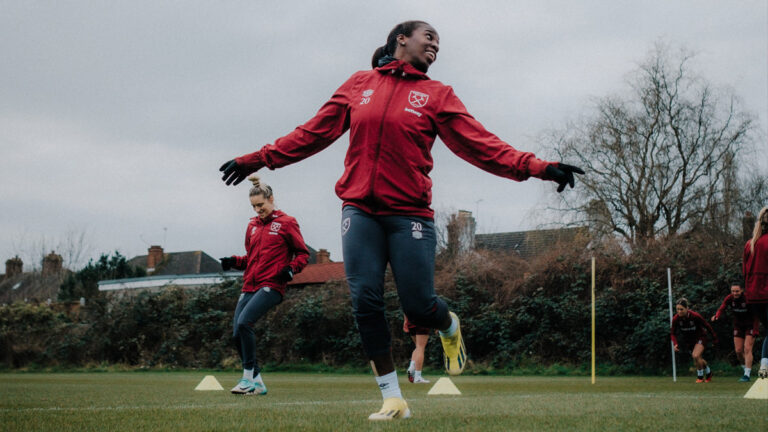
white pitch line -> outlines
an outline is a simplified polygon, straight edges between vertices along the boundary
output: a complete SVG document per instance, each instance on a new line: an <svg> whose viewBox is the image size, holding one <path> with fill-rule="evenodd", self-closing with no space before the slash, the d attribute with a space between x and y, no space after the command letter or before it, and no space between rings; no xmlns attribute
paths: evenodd
<svg viewBox="0 0 768 432"><path fill-rule="evenodd" d="M569 393L551 393L470 397L464 396L447 398L443 401L460 400L465 403L467 399L473 400L504 399L534 399L534 398L567 396L590 397L622 399L633 399L668 398L677 400L682 399L730 399L741 398L741 396L713 395L664 394L622 392L620 393L591 393L587 394ZM207 404L202 405L189 404L173 406L152 406L148 405L101 407L41 407L19 408L0 408L0 413L47 412L57 412L61 411L82 412L145 410L179 410L200 409L239 408L243 405L239 403ZM331 405L344 404L348 405L371 404L379 403L382 399L360 400L306 401L261 403L259 407ZM438 400L440 398L408 398L409 401ZM261 400L265 400L259 396L244 396Z"/></svg>

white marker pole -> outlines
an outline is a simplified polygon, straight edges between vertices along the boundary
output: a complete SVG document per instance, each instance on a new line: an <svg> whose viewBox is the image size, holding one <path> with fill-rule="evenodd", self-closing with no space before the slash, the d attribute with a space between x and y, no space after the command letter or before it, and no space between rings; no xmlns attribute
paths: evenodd
<svg viewBox="0 0 768 432"><path fill-rule="evenodd" d="M667 267L668 285L669 311L670 321L670 328L672 323L673 317L673 303L672 296L671 273L671 269ZM676 364L675 357L674 342L670 341L671 346L672 360L673 377L673 381L676 382Z"/></svg>

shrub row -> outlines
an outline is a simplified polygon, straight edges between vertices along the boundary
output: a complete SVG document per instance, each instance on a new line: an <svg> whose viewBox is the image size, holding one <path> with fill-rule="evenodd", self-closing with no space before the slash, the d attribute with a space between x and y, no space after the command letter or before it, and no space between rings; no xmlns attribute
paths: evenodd
<svg viewBox="0 0 768 432"><path fill-rule="evenodd" d="M498 370L512 372L518 367L587 364L590 357L591 282L590 257L596 257L597 354L599 362L620 373L656 373L670 369L669 321L666 269L672 269L675 297L686 296L704 317L711 316L727 293L729 281L738 279L738 245L714 245L705 238L690 237L652 244L626 255L620 248L606 244L595 246L586 239L552 248L550 252L529 263L510 256L479 252L437 260L436 287L462 319L462 329L475 371ZM0 307L0 365L9 368L36 366L86 366L96 364L121 364L150 367L235 368L239 363L231 338L233 312L241 284L234 282L204 289L186 290L171 286L158 293L144 292L124 298L96 298L76 313L42 305L14 304ZM346 284L336 283L289 291L283 302L257 324L259 362L270 365L321 364L332 367L365 366L361 345L353 318ZM391 277L386 278L387 315L393 335L393 353L398 364L407 364L412 344L402 332L402 317ZM704 357L734 362L728 319L715 325L722 343ZM438 338L433 336L427 351L427 366L441 367L441 351Z"/></svg>

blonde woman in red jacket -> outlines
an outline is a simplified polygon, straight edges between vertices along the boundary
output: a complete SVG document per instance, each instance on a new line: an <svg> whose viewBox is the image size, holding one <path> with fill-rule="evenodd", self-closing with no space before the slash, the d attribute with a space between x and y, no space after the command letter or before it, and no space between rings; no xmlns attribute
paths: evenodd
<svg viewBox="0 0 768 432"><path fill-rule="evenodd" d="M762 323L764 328L768 330L768 207L763 207L760 211L753 232L753 236L745 245L742 263L743 274L745 281L745 294L748 305L752 312ZM759 378L768 378L768 335L763 341L760 365L758 373Z"/></svg>
<svg viewBox="0 0 768 432"><path fill-rule="evenodd" d="M350 140L342 175L334 189L343 202L341 227L344 262L355 316L365 352L371 361L384 402L380 411L368 416L372 420L389 420L410 417L410 411L400 391L391 354L391 334L384 314L383 283L387 263L392 268L403 312L417 325L440 330L446 372L458 376L463 370L467 359L458 318L435 293L433 280L435 243L430 172L433 167L431 148L438 135L450 150L474 166L500 176L519 181L534 177L558 182L558 191L574 184L574 173L584 174L578 167L537 159L533 153L519 151L489 132L470 115L451 87L430 78L425 74L439 52L439 35L431 25L422 21L408 21L397 25L389 34L385 45L376 50L372 59L372 69L354 73L320 109L315 116L292 132L259 150L224 163L220 169L227 184L237 184L249 174L264 167L275 169L299 161L324 149L349 130Z"/></svg>
<svg viewBox="0 0 768 432"><path fill-rule="evenodd" d="M235 310L233 322L233 337L243 365L243 377L231 390L232 394L251 395L265 395L267 390L260 373L260 368L255 357L256 339L253 324L273 307L281 303L288 282L307 265L309 253L302 236L296 219L275 208L273 191L271 187L260 182L259 177L254 175L248 178L254 183L249 192L249 198L257 217L250 219L245 236L246 255L221 258L222 267L225 271L233 268L244 271L242 291Z"/></svg>

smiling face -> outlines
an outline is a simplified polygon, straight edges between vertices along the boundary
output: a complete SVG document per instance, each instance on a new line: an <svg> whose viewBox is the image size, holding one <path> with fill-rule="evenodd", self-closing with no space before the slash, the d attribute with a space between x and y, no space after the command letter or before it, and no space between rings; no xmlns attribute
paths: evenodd
<svg viewBox="0 0 768 432"><path fill-rule="evenodd" d="M733 296L733 297L737 299L740 298L743 293L743 290L740 285L732 285L731 288L731 293Z"/></svg>
<svg viewBox="0 0 768 432"><path fill-rule="evenodd" d="M439 49L439 36L434 28L428 24L424 24L414 29L410 37L401 34L397 36L397 46L394 57L410 64L422 72L426 72L431 64L436 60Z"/></svg>
<svg viewBox="0 0 768 432"><path fill-rule="evenodd" d="M679 304L677 306L676 304L676 309L677 315L683 318L687 317L688 313L688 308Z"/></svg>
<svg viewBox="0 0 768 432"><path fill-rule="evenodd" d="M263 221L273 212L274 208L274 197L272 196L267 199L265 199L263 195L250 195L250 201L254 210Z"/></svg>

